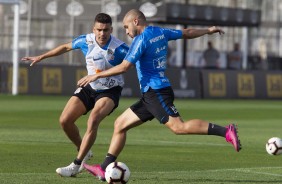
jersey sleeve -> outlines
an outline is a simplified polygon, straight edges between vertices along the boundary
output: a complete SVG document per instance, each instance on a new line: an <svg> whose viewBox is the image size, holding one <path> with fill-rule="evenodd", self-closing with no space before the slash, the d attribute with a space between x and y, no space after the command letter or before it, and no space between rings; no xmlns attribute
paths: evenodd
<svg viewBox="0 0 282 184"><path fill-rule="evenodd" d="M140 36L135 37L131 45L127 55L126 54L125 60L129 61L130 63L134 64L138 61L146 47L146 39L142 38L144 37L140 35Z"/></svg>
<svg viewBox="0 0 282 184"><path fill-rule="evenodd" d="M174 40L181 39L183 35L182 31L180 30L165 28L163 28L163 31L165 35L168 39L169 40Z"/></svg>
<svg viewBox="0 0 282 184"><path fill-rule="evenodd" d="M73 39L72 44L72 48L75 49L81 49L84 45L86 42L86 35L81 35L77 37L78 38Z"/></svg>
<svg viewBox="0 0 282 184"><path fill-rule="evenodd" d="M124 42L123 44L116 48L114 54L113 60L109 61L111 64L111 65L115 66L119 64L123 61L125 57L128 52L129 48Z"/></svg>
<svg viewBox="0 0 282 184"><path fill-rule="evenodd" d="M80 49L84 55L85 56L86 56L88 49L88 47L86 41L86 35L81 35L77 37L78 38L73 39L72 43L72 47L75 51L75 49Z"/></svg>

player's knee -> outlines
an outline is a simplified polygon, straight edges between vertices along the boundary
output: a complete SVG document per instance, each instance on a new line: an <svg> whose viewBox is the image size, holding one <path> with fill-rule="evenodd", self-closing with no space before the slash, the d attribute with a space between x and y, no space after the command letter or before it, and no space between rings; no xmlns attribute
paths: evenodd
<svg viewBox="0 0 282 184"><path fill-rule="evenodd" d="M66 127L68 125L68 121L66 117L62 115L61 115L59 119L59 122L62 128Z"/></svg>
<svg viewBox="0 0 282 184"><path fill-rule="evenodd" d="M126 127L125 126L126 123L121 119L119 118L115 121L114 126L114 131L117 133L121 133L127 131Z"/></svg>
<svg viewBox="0 0 282 184"><path fill-rule="evenodd" d="M181 125L183 124L179 124L175 123L173 125L169 126L170 129L174 134L179 135L183 134L183 127Z"/></svg>
<svg viewBox="0 0 282 184"><path fill-rule="evenodd" d="M114 129L116 132L120 132L122 130L122 126L120 125L122 125L121 120L120 122L118 118L114 123Z"/></svg>
<svg viewBox="0 0 282 184"><path fill-rule="evenodd" d="M59 122L62 128L65 129L69 128L69 127L73 126L74 122L74 120L70 117L65 115L61 115L59 119Z"/></svg>
<svg viewBox="0 0 282 184"><path fill-rule="evenodd" d="M175 135L179 135L183 134L181 130L176 128L175 129L171 129L172 131Z"/></svg>

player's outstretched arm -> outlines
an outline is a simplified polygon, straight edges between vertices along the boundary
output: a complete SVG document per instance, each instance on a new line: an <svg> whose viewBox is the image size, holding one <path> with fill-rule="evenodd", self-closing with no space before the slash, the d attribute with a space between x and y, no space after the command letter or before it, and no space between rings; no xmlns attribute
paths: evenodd
<svg viewBox="0 0 282 184"><path fill-rule="evenodd" d="M100 78L103 78L116 75L123 73L124 73L128 70L134 65L126 60L122 60L124 61L120 64L107 70L103 71L93 75L88 75L84 77L77 82L77 86L85 87L87 85L91 82L93 82Z"/></svg>
<svg viewBox="0 0 282 184"><path fill-rule="evenodd" d="M55 56L60 55L71 50L72 50L72 45L71 43L68 43L61 45L41 55L37 56L27 56L22 58L21 60L24 61L31 61L30 67L31 66L32 66L37 63L46 58Z"/></svg>
<svg viewBox="0 0 282 184"><path fill-rule="evenodd" d="M210 27L206 29L200 29L188 28L183 30L183 38L186 39L191 39L203 36L204 35L208 34L211 35L209 34L219 33L220 35L226 33L220 28L215 26L211 26L213 27Z"/></svg>

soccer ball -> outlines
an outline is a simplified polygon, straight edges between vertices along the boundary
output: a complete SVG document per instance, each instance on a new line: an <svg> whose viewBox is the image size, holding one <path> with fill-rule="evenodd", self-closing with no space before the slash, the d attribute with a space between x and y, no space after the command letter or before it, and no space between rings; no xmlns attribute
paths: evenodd
<svg viewBox="0 0 282 184"><path fill-rule="evenodd" d="M281 139L277 137L272 137L274 138L270 138L266 144L266 150L268 154L273 155L278 155L282 154L282 141Z"/></svg>
<svg viewBox="0 0 282 184"><path fill-rule="evenodd" d="M128 182L130 175L130 171L129 169L124 163L120 162L114 162L107 166L105 173L105 177L106 181L110 184L126 184Z"/></svg>

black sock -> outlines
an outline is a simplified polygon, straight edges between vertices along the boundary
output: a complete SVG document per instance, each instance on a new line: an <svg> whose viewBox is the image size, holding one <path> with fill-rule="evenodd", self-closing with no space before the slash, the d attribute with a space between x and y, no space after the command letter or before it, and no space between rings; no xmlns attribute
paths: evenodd
<svg viewBox="0 0 282 184"><path fill-rule="evenodd" d="M117 157L109 153L108 152L104 161L101 165L101 168L105 171L107 166L116 160Z"/></svg>
<svg viewBox="0 0 282 184"><path fill-rule="evenodd" d="M208 131L208 135L215 135L225 137L226 132L226 128L212 123L209 123Z"/></svg>
<svg viewBox="0 0 282 184"><path fill-rule="evenodd" d="M74 162L75 165L81 165L82 162L83 161L76 158L73 162Z"/></svg>

